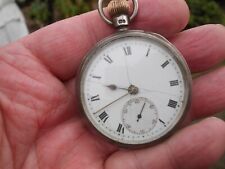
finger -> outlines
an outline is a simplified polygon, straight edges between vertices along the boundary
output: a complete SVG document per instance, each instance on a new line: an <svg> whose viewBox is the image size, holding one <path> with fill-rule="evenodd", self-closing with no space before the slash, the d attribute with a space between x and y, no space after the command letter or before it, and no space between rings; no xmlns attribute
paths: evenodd
<svg viewBox="0 0 225 169"><path fill-rule="evenodd" d="M116 153L111 156L105 163L106 169L140 169L150 169L148 168L160 169L164 168L169 169L205 169L213 164L222 156L225 151L225 123L221 120L214 118L209 119L184 129L163 144L150 148L141 150L131 151L125 151Z"/></svg>
<svg viewBox="0 0 225 169"><path fill-rule="evenodd" d="M93 47L96 42L110 34L115 30L111 28L102 21L97 11L95 11L59 22L47 27L29 36L22 40L22 43L30 50L32 54L36 55L48 68L54 75L63 80L67 80L74 76L76 72L81 60L87 52L89 50ZM189 11L186 2L183 0L139 0L140 5L139 14L132 26L137 29L144 29L147 31L152 31L168 36L180 31L186 26L189 16Z"/></svg>
<svg viewBox="0 0 225 169"><path fill-rule="evenodd" d="M182 32L170 39L173 44L179 49L184 56L192 72L196 72L208 70L210 68L222 62L225 58L225 50L224 46L225 42L225 27L221 25L207 25L195 28Z"/></svg>
<svg viewBox="0 0 225 169"><path fill-rule="evenodd" d="M196 119L204 117L209 116L222 111L225 110L225 77L225 67L224 67L205 75L198 78L194 80L193 89L193 93L192 91L193 97L192 104L190 112L190 119Z"/></svg>

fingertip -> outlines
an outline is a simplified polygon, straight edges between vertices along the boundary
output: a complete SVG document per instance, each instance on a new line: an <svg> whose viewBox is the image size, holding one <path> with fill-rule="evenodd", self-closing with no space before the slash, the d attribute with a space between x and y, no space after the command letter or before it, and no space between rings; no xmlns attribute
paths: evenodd
<svg viewBox="0 0 225 169"><path fill-rule="evenodd" d="M177 8L175 7L177 6L170 6L177 9L176 10L172 9L174 10L171 9L171 11L174 11L175 12L173 16L170 16L176 20L178 25L177 24L177 29L180 31L184 29L187 25L189 23L190 15L190 11L188 6L185 0L178 0L177 3L179 4L179 8Z"/></svg>
<svg viewBox="0 0 225 169"><path fill-rule="evenodd" d="M157 0L158 1L154 0L154 1L150 0L146 1L147 0L143 0L142 2L141 0L140 6L139 13L135 23L133 24L134 28L139 29L143 29L143 28L147 31L155 32L163 35L167 37L179 32L185 28L189 21L190 12L187 3L183 0L163 0L165 1ZM150 10L153 9L155 10Z"/></svg>
<svg viewBox="0 0 225 169"><path fill-rule="evenodd" d="M225 28L223 25L217 24L210 24L208 25L201 26L187 30L186 30L170 38L170 40L181 52L185 58L192 72L198 72L205 71L212 67L213 67L223 61L225 57L225 50L224 46L225 42Z"/></svg>
<svg viewBox="0 0 225 169"><path fill-rule="evenodd" d="M225 144L225 121L223 121L223 120L216 117L210 117L208 118L201 123L204 124L206 129L207 129L209 133L211 129L211 133L215 135L215 138L221 137L221 138L224 142ZM225 146L224 147L225 149Z"/></svg>

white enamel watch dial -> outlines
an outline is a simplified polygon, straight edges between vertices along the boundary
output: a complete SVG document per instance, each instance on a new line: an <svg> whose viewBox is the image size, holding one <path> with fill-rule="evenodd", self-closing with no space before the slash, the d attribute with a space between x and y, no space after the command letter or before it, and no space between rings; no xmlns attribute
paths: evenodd
<svg viewBox="0 0 225 169"><path fill-rule="evenodd" d="M79 83L79 94L82 106L86 116L97 131L109 139L120 144L126 145L140 145L152 143L162 139L172 132L175 127L181 120L187 109L190 96L190 92L191 76L185 62L179 52L167 41L158 35L154 34L149 34L137 31L127 31L115 35L99 43L88 55L84 61L81 69Z"/></svg>

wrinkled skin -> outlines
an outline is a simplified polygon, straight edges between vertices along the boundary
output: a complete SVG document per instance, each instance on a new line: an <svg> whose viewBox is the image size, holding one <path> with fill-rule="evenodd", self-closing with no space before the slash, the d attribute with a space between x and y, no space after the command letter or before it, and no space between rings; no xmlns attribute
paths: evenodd
<svg viewBox="0 0 225 169"><path fill-rule="evenodd" d="M92 133L88 127L77 105L75 86L76 73L81 60L88 50L99 40L113 33L113 29L108 26L101 20L96 11L62 21L49 26L34 33L17 42L1 48L0 53L0 168L5 169L131 169L204 169L215 163L225 153L225 122L216 118L208 118L190 126L191 121L210 116L225 109L225 68L219 68L207 71L224 61L225 55L225 28L220 25L208 25L181 32L188 22L189 12L185 0L140 0L140 13L132 25L133 29L142 29L159 33L167 37L183 54L192 72L201 72L206 71L208 72L193 81L193 98L191 108L182 128L174 135L164 142L153 147L136 150L123 150Z"/></svg>

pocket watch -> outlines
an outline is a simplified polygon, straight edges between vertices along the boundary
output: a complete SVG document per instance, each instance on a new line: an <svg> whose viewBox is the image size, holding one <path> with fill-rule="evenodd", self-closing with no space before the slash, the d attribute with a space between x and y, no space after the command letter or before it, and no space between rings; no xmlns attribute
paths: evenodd
<svg viewBox="0 0 225 169"><path fill-rule="evenodd" d="M78 81L78 96L84 113L93 128L106 138L124 147L139 147L146 146L160 142L172 134L179 125L186 113L190 104L192 79L190 71L182 55L167 39L156 33L148 33L141 30L129 30L128 26L138 13L138 0L132 0L132 4L126 0L111 0L106 9L110 17L106 16L103 9L103 0L99 0L98 5L99 14L105 22L113 26L118 29L117 33L110 36L99 42L87 55L83 61L80 69ZM132 12L130 15L130 8L133 8Z"/></svg>

